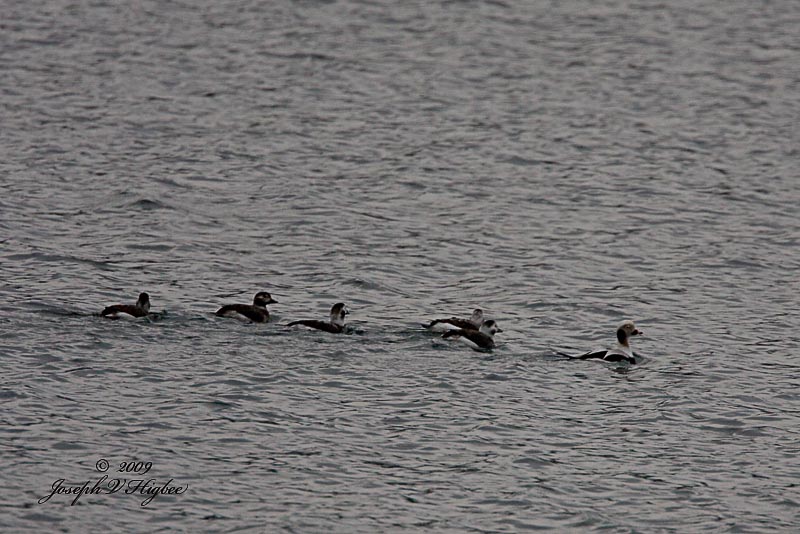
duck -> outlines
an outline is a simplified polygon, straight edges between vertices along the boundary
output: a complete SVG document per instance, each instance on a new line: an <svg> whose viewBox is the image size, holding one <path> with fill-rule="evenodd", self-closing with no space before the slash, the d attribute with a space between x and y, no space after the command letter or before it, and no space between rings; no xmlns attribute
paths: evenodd
<svg viewBox="0 0 800 534"><path fill-rule="evenodd" d="M442 337L445 339L453 338L465 344L474 350L490 350L495 348L494 334L502 331L498 326L496 320L487 320L483 322L478 330L472 329L464 329L450 330L444 333Z"/></svg>
<svg viewBox="0 0 800 534"><path fill-rule="evenodd" d="M344 303L339 302L333 305L330 312L330 321L312 320L300 320L291 322L286 325L287 327L298 326L303 326L314 329L320 330L331 333L341 333L345 331L345 316L351 313Z"/></svg>
<svg viewBox="0 0 800 534"><path fill-rule="evenodd" d="M148 315L150 308L150 298L147 292L143 292L139 294L136 303L132 305L128 304L120 304L108 306L103 309L100 316L110 319L130 319L144 317Z"/></svg>
<svg viewBox="0 0 800 534"><path fill-rule="evenodd" d="M270 315L266 305L270 304L277 303L268 292L262 291L255 294L252 304L228 304L223 306L214 313L218 316L223 317L234 318L243 321L248 321L256 323L266 323L270 320Z"/></svg>
<svg viewBox="0 0 800 534"><path fill-rule="evenodd" d="M428 324L421 325L432 332L443 333L452 330L467 329L478 330L483 322L483 309L476 308L469 319L464 319L456 317L431 320Z"/></svg>
<svg viewBox="0 0 800 534"><path fill-rule="evenodd" d="M590 360L600 360L610 362L626 362L632 364L636 364L636 355L631 348L630 341L630 337L643 335L642 331L638 329L633 320L623 320L618 326L616 331L617 341L617 345L613 348L595 351L590 351L580 355L574 356L559 352L558 353L571 359Z"/></svg>

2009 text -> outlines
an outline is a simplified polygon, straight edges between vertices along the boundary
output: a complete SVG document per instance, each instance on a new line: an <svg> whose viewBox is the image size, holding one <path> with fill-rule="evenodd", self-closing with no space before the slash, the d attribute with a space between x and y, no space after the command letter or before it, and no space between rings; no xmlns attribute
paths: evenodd
<svg viewBox="0 0 800 534"><path fill-rule="evenodd" d="M149 472L152 467L152 462L131 461L129 462L124 461L119 464L119 469L116 471L123 473L128 473L132 472L138 474L145 474Z"/></svg>

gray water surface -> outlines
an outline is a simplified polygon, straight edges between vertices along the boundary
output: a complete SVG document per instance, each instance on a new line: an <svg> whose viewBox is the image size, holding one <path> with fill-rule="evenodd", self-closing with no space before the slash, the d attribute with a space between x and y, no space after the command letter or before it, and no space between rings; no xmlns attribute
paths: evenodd
<svg viewBox="0 0 800 534"><path fill-rule="evenodd" d="M1 531L248 532L797 532L800 527L799 209L800 3L775 1L573 2L523 1L421 2L71 2L0 2L0 358L0 527ZM420 321L467 314L478 305L503 328L493 353L479 353L422 331ZM77 486L101 478L100 459L110 462L109 479L149 479L186 489L141 505L145 495L124 493L47 497L58 478ZM629 317L646 333L633 341L644 362L631 368L565 359L555 353L591 350L613 343L615 325ZM249 302L259 289L277 298L270 325L244 324L212 315L222 303ZM349 304L352 336L288 330L280 326L294 319L323 318L337 300ZM134 301L139 291L151 293L153 319L114 323L93 315L109 304ZM145 476L117 472L122 461L152 462Z"/></svg>

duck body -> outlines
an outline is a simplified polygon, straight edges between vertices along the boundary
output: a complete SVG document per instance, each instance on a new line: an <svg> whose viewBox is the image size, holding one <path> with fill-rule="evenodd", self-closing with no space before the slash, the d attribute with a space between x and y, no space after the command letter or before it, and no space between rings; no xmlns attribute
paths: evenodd
<svg viewBox="0 0 800 534"><path fill-rule="evenodd" d="M444 333L442 337L445 339L455 339L465 344L474 350L485 351L495 348L494 334L502 331L494 320L486 320L481 326L479 330L471 329L466 329L450 330Z"/></svg>
<svg viewBox="0 0 800 534"><path fill-rule="evenodd" d="M133 319L147 316L150 309L150 299L147 293L141 292L136 303L132 305L120 304L108 306L103 309L100 315L103 317L114 320L123 319Z"/></svg>
<svg viewBox="0 0 800 534"><path fill-rule="evenodd" d="M345 332L345 316L349 314L349 310L344 303L336 303L331 309L329 321L313 320L299 320L288 323L286 327L300 326L337 334Z"/></svg>
<svg viewBox="0 0 800 534"><path fill-rule="evenodd" d="M288 327L297 326L302 326L331 333L342 333L345 327L342 325L334 324L330 322L318 320L300 320L292 322L287 325Z"/></svg>
<svg viewBox="0 0 800 534"><path fill-rule="evenodd" d="M600 360L608 362L617 363L625 362L631 364L637 363L636 355L631 348L630 343L630 338L634 336L643 335L643 332L636 327L633 321L627 320L622 322L618 325L616 333L617 337L617 344L614 348L595 351L590 351L580 355L574 356L563 353L559 353L572 359L585 360Z"/></svg>
<svg viewBox="0 0 800 534"><path fill-rule="evenodd" d="M470 318L466 319L455 317L432 320L427 324L423 324L423 327L435 333L443 333L452 330L478 330L483 322L483 311L476 308Z"/></svg>
<svg viewBox="0 0 800 534"><path fill-rule="evenodd" d="M616 350L609 349L586 353L572 358L574 359L587 360L600 360L617 363L620 362L626 362L634 365L636 362L635 356L631 353L629 354Z"/></svg>
<svg viewBox="0 0 800 534"><path fill-rule="evenodd" d="M234 318L245 322L266 323L270 320L270 315L266 305L278 302L267 292L260 292L255 295L254 300L252 305L244 304L230 304L223 306L215 312L216 316Z"/></svg>

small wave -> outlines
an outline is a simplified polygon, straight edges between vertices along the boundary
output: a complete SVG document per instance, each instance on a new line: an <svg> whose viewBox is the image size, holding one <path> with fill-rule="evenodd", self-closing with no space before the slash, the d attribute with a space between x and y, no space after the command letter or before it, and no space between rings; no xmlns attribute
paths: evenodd
<svg viewBox="0 0 800 534"><path fill-rule="evenodd" d="M161 201L142 198L128 204L126 207L133 209L137 209L145 211L153 211L163 209L174 209L173 207Z"/></svg>

